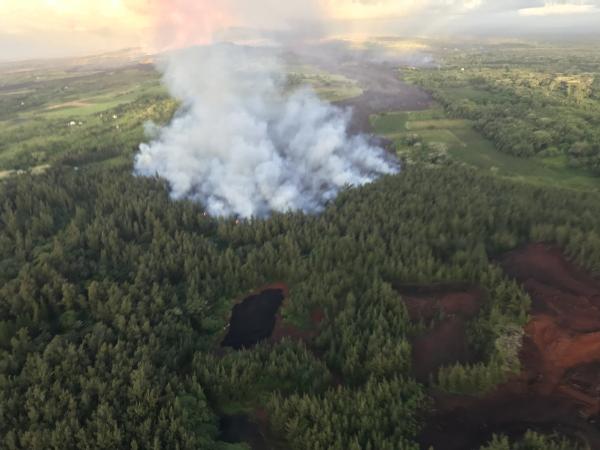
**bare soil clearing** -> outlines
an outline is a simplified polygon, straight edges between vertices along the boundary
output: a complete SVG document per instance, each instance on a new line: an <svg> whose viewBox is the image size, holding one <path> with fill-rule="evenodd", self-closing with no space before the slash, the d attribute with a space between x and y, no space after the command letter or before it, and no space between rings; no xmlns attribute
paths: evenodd
<svg viewBox="0 0 600 450"><path fill-rule="evenodd" d="M506 271L521 283L532 298L532 318L525 330L528 343L525 347L530 352L522 354L522 362L532 390L544 395L557 395L570 399L585 417L595 416L600 413L600 395L594 387L600 383L600 372L589 369L600 366L600 282L568 262L557 249L542 245L532 245L523 250L511 253L503 259L502 264Z"/></svg>
<svg viewBox="0 0 600 450"><path fill-rule="evenodd" d="M566 260L558 249L538 243L510 253L501 258L500 264L507 274L522 284L533 300L530 321L525 328L525 335L520 355L523 372L484 398L463 397L435 394L436 409L421 437L421 446L426 449L431 445L437 450L474 449L491 439L492 433L502 433L518 438L528 429L546 432L556 431L586 443L591 449L600 449L600 429L597 425L600 409L600 282Z"/></svg>
<svg viewBox="0 0 600 450"><path fill-rule="evenodd" d="M312 327L307 329L301 328L286 321L282 315L280 309L277 313L275 319L275 325L269 340L272 342L278 342L284 339L299 340L307 342L316 336L318 331L317 328L320 323L324 318L324 312L320 309L315 309L311 314L310 319ZM281 305L283 309L288 301L289 303L289 289L287 285L283 283L269 285L268 289L280 289L284 295L284 299Z"/></svg>
<svg viewBox="0 0 600 450"><path fill-rule="evenodd" d="M477 360L476 355L469 349L466 332L468 321L479 313L483 293L478 289L465 285L455 285L421 286L396 286L397 290L401 293L410 317L413 322L422 322L431 328L415 338L412 343L413 353L412 363L415 376L419 381L426 383L431 375L435 374L439 368L457 363L471 363Z"/></svg>

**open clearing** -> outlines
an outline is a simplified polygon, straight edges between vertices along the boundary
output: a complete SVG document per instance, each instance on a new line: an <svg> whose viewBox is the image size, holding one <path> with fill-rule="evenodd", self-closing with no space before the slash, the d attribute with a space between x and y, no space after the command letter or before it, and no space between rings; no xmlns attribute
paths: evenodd
<svg viewBox="0 0 600 450"><path fill-rule="evenodd" d="M71 72L59 71L31 71L0 73L0 132L3 138L0 144L0 171L4 178L20 173L40 173L31 169L37 166L59 166L65 164L71 167L97 166L106 161L113 165L129 165L136 147L144 138L143 123L149 120L162 124L169 120L175 105L160 82L160 76L151 64L132 64L121 67L110 67L100 70L96 67L78 67Z"/></svg>
<svg viewBox="0 0 600 450"><path fill-rule="evenodd" d="M470 125L468 121L460 119L438 119L434 120L413 120L406 123L406 128L411 131L416 130L439 129L446 129L465 128Z"/></svg>
<svg viewBox="0 0 600 450"><path fill-rule="evenodd" d="M530 320L526 327L520 356L522 372L483 398L435 394L435 410L420 438L423 449L432 446L437 450L461 450L467 448L475 448L491 439L492 435L502 433L514 438L520 438L529 428L541 432L557 432L578 440L592 449L600 448L600 432L594 424L600 415L600 383L598 379L598 367L600 363L600 282L566 260L558 249L540 243L514 251L501 258L500 264L508 275L521 284L533 300Z"/></svg>
<svg viewBox="0 0 600 450"><path fill-rule="evenodd" d="M81 107L85 107L90 105L90 103L85 101L71 101L69 102L62 103L60 104L52 105L46 108L49 111L63 108L67 108L74 107L74 108Z"/></svg>
<svg viewBox="0 0 600 450"><path fill-rule="evenodd" d="M495 148L493 144L474 129L471 121L458 119L449 119L440 107L422 111L404 112L392 112L372 115L370 120L374 130L377 134L394 142L398 154L409 162L421 159L428 146L441 145L446 156L452 159L504 177L540 185L549 185L580 189L593 190L600 190L600 180L585 171L568 167L564 158L520 158L501 152ZM407 140L418 142L417 146L408 144Z"/></svg>
<svg viewBox="0 0 600 450"><path fill-rule="evenodd" d="M456 285L422 286L401 286L395 286L397 291L401 294L411 320L416 323L422 323L428 328L413 339L412 346L413 357L412 362L415 376L420 382L427 383L431 375L435 374L441 367L461 363L465 364L477 362L477 358L469 347L467 336L467 325L470 319L474 318L480 310L482 303L482 293L479 289L469 286Z"/></svg>
<svg viewBox="0 0 600 450"><path fill-rule="evenodd" d="M310 85L319 97L327 101L334 102L338 102L350 99L361 95L363 92L357 81L350 79L343 75L327 72L310 65L299 65L295 66L291 66L287 68L287 74L292 87Z"/></svg>

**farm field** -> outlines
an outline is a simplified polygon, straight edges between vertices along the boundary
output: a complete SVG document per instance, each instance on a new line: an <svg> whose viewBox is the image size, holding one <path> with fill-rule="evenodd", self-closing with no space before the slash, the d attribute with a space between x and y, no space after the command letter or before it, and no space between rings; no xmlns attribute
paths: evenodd
<svg viewBox="0 0 600 450"><path fill-rule="evenodd" d="M106 66L93 59L85 65L78 65L79 61L72 61L68 67L60 71L51 69L9 70L0 71L0 130L4 139L0 143L0 169L5 174L28 172L35 173L34 168L61 165L76 167L109 160L113 165L117 159L123 164L129 164L134 151L144 135L143 124L149 120L164 122L170 118L176 106L160 83L160 78L151 65L128 61L126 65Z"/></svg>
<svg viewBox="0 0 600 450"><path fill-rule="evenodd" d="M463 119L450 119L441 108L433 108L425 111L385 113L371 116L371 122L375 133L393 141L399 156L409 164L419 162L438 164L453 160L473 166L497 175L540 185L559 185L570 188L600 190L600 180L584 170L571 168L566 165L563 157L545 158L520 158L497 150L493 144L474 129L471 121Z"/></svg>
<svg viewBox="0 0 600 450"><path fill-rule="evenodd" d="M339 102L360 96L363 92L357 81L351 79L343 75L331 73L322 70L310 65L287 66L286 71L288 78L288 82L291 87L297 87L306 85L310 85L320 98L332 102Z"/></svg>
<svg viewBox="0 0 600 450"><path fill-rule="evenodd" d="M19 173L39 173L41 169L57 165L97 168L102 167L130 166L139 144L145 140L144 123L151 122L164 125L171 119L178 105L169 95L151 61L135 60L114 67L96 57L88 60L76 60L68 62L68 67L59 69L40 67L27 68L0 66L0 132L3 138L0 144L0 179ZM344 76L334 74L306 65L288 67L290 87L311 86L321 98L334 102L347 100L363 93L356 82Z"/></svg>
<svg viewBox="0 0 600 450"><path fill-rule="evenodd" d="M450 131L464 143L463 147L451 146L448 150L455 158L481 168L494 170L501 174L539 184L547 184L584 189L598 189L600 170L600 134L597 127L600 122L600 61L592 45L584 42L568 45L553 45L531 42L516 44L506 42L488 47L483 53L476 45L457 48L450 54L437 54L442 62L438 68L416 68L404 71L405 80L423 88L430 93L448 119L469 121L470 126L456 127ZM453 128L439 122L437 128Z"/></svg>

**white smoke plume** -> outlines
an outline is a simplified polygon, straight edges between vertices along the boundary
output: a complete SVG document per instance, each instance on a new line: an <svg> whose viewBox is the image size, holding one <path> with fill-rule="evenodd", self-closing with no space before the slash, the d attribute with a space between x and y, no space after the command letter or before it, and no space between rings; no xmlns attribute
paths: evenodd
<svg viewBox="0 0 600 450"><path fill-rule="evenodd" d="M182 107L170 124L158 132L149 144L142 144L135 160L135 171L137 175L163 177L169 182L173 199L187 198L201 203L210 214L215 216L264 217L274 211L283 212L298 210L310 213L319 212L344 186L358 186L374 181L379 175L397 173L398 167L381 148L374 145L364 136L350 136L348 132L350 113L320 100L310 89L305 88L292 92L287 91L283 72L275 59L259 54L256 50L230 45L217 45L181 50L171 55L163 66L164 80L172 95L181 101Z"/></svg>

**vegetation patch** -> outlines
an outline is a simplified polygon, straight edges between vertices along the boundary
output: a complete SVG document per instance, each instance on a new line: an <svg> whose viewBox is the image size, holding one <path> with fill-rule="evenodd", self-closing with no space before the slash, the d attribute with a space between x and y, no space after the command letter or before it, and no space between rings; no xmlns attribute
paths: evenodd
<svg viewBox="0 0 600 450"><path fill-rule="evenodd" d="M0 171L29 171L32 167L41 166L67 165L81 167L89 165L100 166L105 160L109 166L129 166L139 143L144 140L144 123L148 121L164 123L172 117L177 105L170 99L160 83L159 75L151 65L138 65L109 70L90 70L81 67L78 77L71 73L43 72L32 75L27 71L17 77L13 74L0 74L0 84L4 83L7 90L12 85L26 84L32 87L24 91L17 89L14 95L0 97L0 128L3 138L0 144Z"/></svg>
<svg viewBox="0 0 600 450"><path fill-rule="evenodd" d="M559 185L570 188L600 190L600 179L587 170L570 167L565 156L522 158L498 150L493 143L476 130L472 121L459 119L449 119L441 109L432 109L425 111L389 113L371 116L371 122L376 133L394 142L398 154L408 165L421 163L430 166L444 165L454 161L474 166L492 174L534 184L547 185Z"/></svg>
<svg viewBox="0 0 600 450"><path fill-rule="evenodd" d="M409 131L424 130L438 129L447 130L456 128L460 129L467 128L469 125L468 121L463 120L459 119L438 119L436 120L411 120L406 123L406 127Z"/></svg>
<svg viewBox="0 0 600 450"><path fill-rule="evenodd" d="M600 173L600 136L595 129L600 117L600 100L597 87L598 69L597 59L589 49L586 58L581 54L571 60L581 58L579 64L567 65L559 58L546 56L527 59L541 49L534 47L527 50L516 47L512 50L492 48L484 54L474 55L467 51L459 52L447 58L443 67L435 70L430 69L414 70L407 76L410 80L428 90L452 119L472 119L474 128L493 143L494 147L499 151L522 159L535 157L540 158L564 156L564 163L559 169L578 169L582 177L597 177ZM514 58L506 57L512 51ZM564 183L574 185L578 183Z"/></svg>
<svg viewBox="0 0 600 450"><path fill-rule="evenodd" d="M335 74L320 70L312 66L303 65L301 66L292 66L287 68L288 80L288 84L290 88L296 88L304 86L311 86L319 96L325 100L332 102L339 102L360 96L363 92L357 81L348 78L339 74Z"/></svg>

